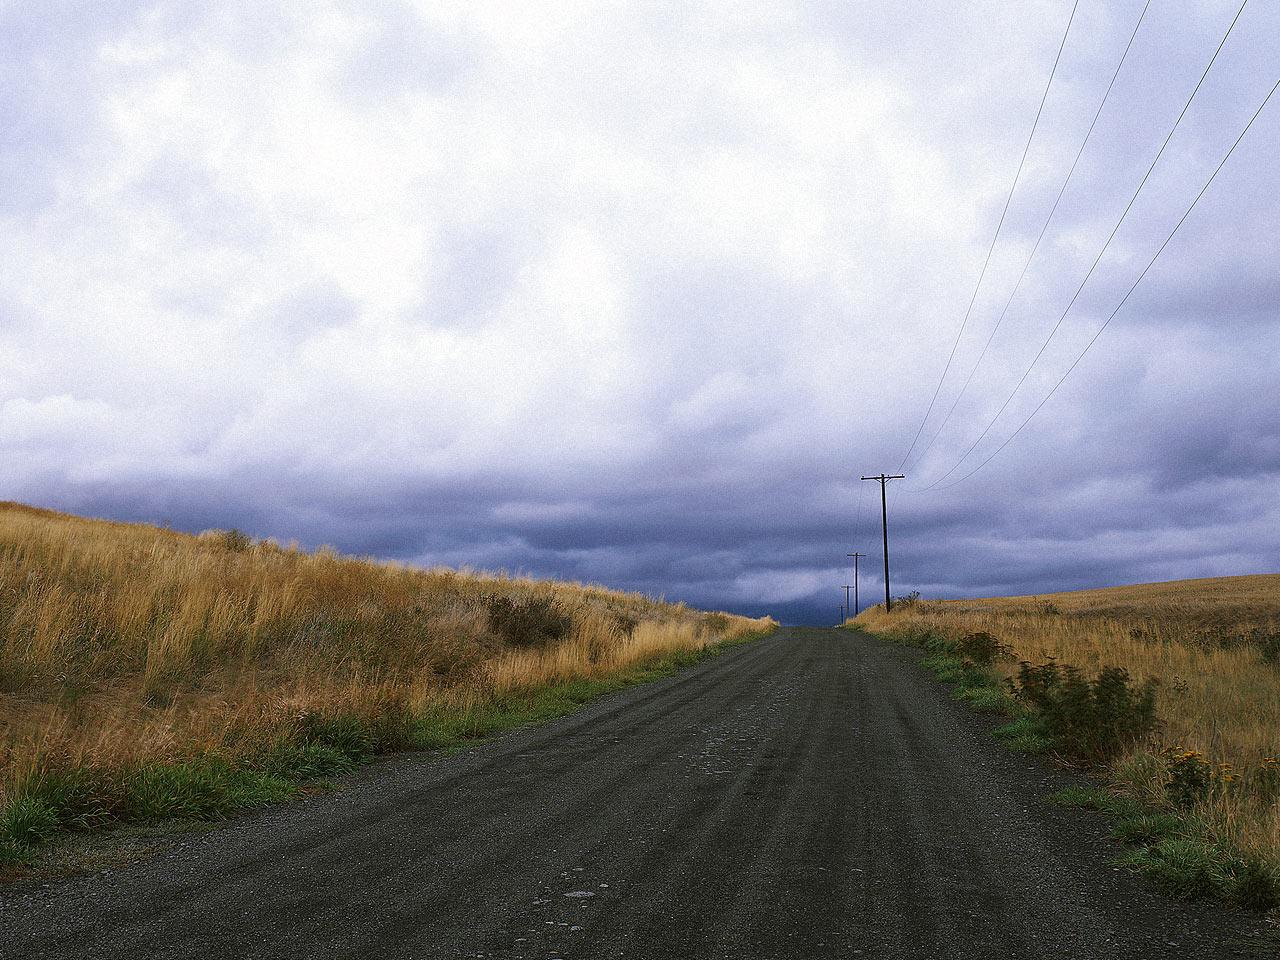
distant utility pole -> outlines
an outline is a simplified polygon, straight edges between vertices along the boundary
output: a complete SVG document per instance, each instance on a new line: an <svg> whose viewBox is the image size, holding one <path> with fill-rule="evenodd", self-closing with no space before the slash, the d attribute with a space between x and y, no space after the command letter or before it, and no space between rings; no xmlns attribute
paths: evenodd
<svg viewBox="0 0 1280 960"><path fill-rule="evenodd" d="M883 474L876 476L862 476L860 480L867 481L871 480L880 482L882 490L882 524L884 571L885 597L886 612L891 611L891 602L889 572L889 563L887 533L887 518L886 485L889 480L904 479L904 475L887 475Z"/></svg>
<svg viewBox="0 0 1280 960"><path fill-rule="evenodd" d="M854 560L854 585L855 617L860 613L860 603L858 595L858 582L859 578L858 571L858 558L866 556L858 552L846 555Z"/></svg>
<svg viewBox="0 0 1280 960"><path fill-rule="evenodd" d="M843 585L845 592L845 605L844 605L846 612L853 609L849 602L849 590L851 589L851 585Z"/></svg>
<svg viewBox="0 0 1280 960"><path fill-rule="evenodd" d="M841 605L840 612L840 619L839 623L842 625L848 617L846 615L847 609L846 605Z"/></svg>

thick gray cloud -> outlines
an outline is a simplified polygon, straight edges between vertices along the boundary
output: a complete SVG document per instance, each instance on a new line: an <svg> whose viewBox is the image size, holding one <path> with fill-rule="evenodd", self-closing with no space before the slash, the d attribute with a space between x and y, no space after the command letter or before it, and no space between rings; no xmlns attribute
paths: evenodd
<svg viewBox="0 0 1280 960"><path fill-rule="evenodd" d="M65 3L0 7L0 497L189 529L222 526L384 557L567 576L789 619L831 619L851 548L866 551L865 597L879 590L878 503L859 473L897 469L927 405L976 280L1071 6L1064 0L1019 4L779 2L569 4L561 2ZM968 448L1012 388L1084 275L1234 15L1234 2L1153 3L1050 230L969 389L931 443L1011 290L1143 4L1082 0L1017 193L937 408L890 504L896 589L957 596L1280 569L1280 424L1272 400L1280 381L1279 101L1269 107L1174 241L1080 366L1019 438L970 481L921 492ZM1093 336L1280 73L1276 5L1250 4L1117 238L1031 377L968 464L1003 442Z"/></svg>

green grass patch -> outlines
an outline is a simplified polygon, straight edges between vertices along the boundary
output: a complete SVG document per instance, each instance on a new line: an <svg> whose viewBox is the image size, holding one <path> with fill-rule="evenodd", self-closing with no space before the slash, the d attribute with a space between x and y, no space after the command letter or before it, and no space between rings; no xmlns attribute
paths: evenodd
<svg viewBox="0 0 1280 960"><path fill-rule="evenodd" d="M1065 807L1069 807L1101 810L1112 799L1112 795L1102 788L1093 786L1077 786L1073 785L1057 791L1046 798L1049 802Z"/></svg>
<svg viewBox="0 0 1280 960"><path fill-rule="evenodd" d="M0 834L10 843L16 845L29 845L46 839L58 830L59 824L58 813L46 802L39 797L18 796L0 812Z"/></svg>
<svg viewBox="0 0 1280 960"><path fill-rule="evenodd" d="M1125 853L1116 861L1150 878L1169 894L1186 899L1216 899L1250 910L1268 910L1280 904L1280 879L1275 870L1259 860L1242 857L1220 845L1199 837L1172 835Z"/></svg>
<svg viewBox="0 0 1280 960"><path fill-rule="evenodd" d="M149 764L129 772L123 778L120 817L123 822L138 823L176 819L215 820L224 818L232 808L232 794L230 782L244 772L217 758L202 758L174 764Z"/></svg>
<svg viewBox="0 0 1280 960"><path fill-rule="evenodd" d="M1148 877L1167 893L1185 899L1217 899L1246 909L1267 910L1280 904L1280 876L1263 862L1241 856L1200 836L1195 821L1187 815L1172 811L1145 807L1133 798L1113 793L1100 786L1072 786L1059 791L1047 799L1060 805L1100 811L1112 819L1111 838L1132 847L1116 859L1117 863Z"/></svg>
<svg viewBox="0 0 1280 960"><path fill-rule="evenodd" d="M1101 786L1090 785L1067 787L1049 796L1047 800L1060 806L1095 810L1117 817L1130 817L1142 814L1144 809L1131 798L1112 792Z"/></svg>
<svg viewBox="0 0 1280 960"><path fill-rule="evenodd" d="M17 868L26 864L30 857L30 848L8 839L0 840L0 877L7 871Z"/></svg>
<svg viewBox="0 0 1280 960"><path fill-rule="evenodd" d="M1044 729L1043 725L1037 717L1028 714L1019 716L994 730L993 735L1012 751L1027 754L1040 754L1048 752L1053 747L1053 742Z"/></svg>
<svg viewBox="0 0 1280 960"><path fill-rule="evenodd" d="M966 673L963 662L958 658L945 653L932 653L921 659L921 664L932 672L940 680L945 683L957 684L966 681Z"/></svg>
<svg viewBox="0 0 1280 960"><path fill-rule="evenodd" d="M955 693L956 698L966 703L976 711L999 715L1007 715L1013 712L1014 704L1005 690L995 683L990 683L977 686L962 686Z"/></svg>
<svg viewBox="0 0 1280 960"><path fill-rule="evenodd" d="M1178 817L1165 813L1136 813L1122 816L1117 819L1111 831L1112 838L1129 845L1152 845L1174 837L1184 829L1184 824Z"/></svg>
<svg viewBox="0 0 1280 960"><path fill-rule="evenodd" d="M1186 898L1205 898L1215 893L1217 865L1222 853L1212 844L1194 839L1171 837L1152 845L1127 852L1116 861L1130 867L1153 879L1165 891L1175 896Z"/></svg>

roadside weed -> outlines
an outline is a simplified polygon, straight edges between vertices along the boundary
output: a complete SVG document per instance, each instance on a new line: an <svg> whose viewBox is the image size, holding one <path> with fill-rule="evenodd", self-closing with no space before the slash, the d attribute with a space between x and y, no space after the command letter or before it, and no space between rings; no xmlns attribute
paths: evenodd
<svg viewBox="0 0 1280 960"><path fill-rule="evenodd" d="M10 839L0 838L0 871L17 867L26 863L30 855L30 848L25 845L21 845Z"/></svg>
<svg viewBox="0 0 1280 960"><path fill-rule="evenodd" d="M993 684L986 684L979 686L962 687L956 693L956 698L965 702L976 711L995 714L1007 714L1012 705L1008 694L998 686Z"/></svg>
<svg viewBox="0 0 1280 960"><path fill-rule="evenodd" d="M42 800L31 797L18 797L11 801L0 813L0 838L14 844L31 844L47 838L57 830L59 823L57 813Z"/></svg>
<svg viewBox="0 0 1280 960"><path fill-rule="evenodd" d="M1187 898L1199 898L1213 895L1217 882L1217 864L1223 854L1211 844L1198 840L1179 837L1169 837L1154 844L1130 851L1117 858L1118 863L1134 868L1153 879L1166 891L1176 896Z"/></svg>
<svg viewBox="0 0 1280 960"><path fill-rule="evenodd" d="M1040 754L1049 751L1053 745L1053 741L1048 735L1040 718L1026 713L992 731L994 736L1015 752L1030 754Z"/></svg>
<svg viewBox="0 0 1280 960"><path fill-rule="evenodd" d="M1075 667L1050 660L1038 665L1022 661L1016 676L1008 682L1013 696L1041 717L1046 731L1058 749L1076 759L1098 763L1113 758L1149 734L1155 727L1155 684L1152 680L1135 686L1123 668L1105 667L1094 678Z"/></svg>
<svg viewBox="0 0 1280 960"><path fill-rule="evenodd" d="M1142 813L1119 818L1114 824L1111 833L1112 838L1127 844L1146 845L1157 843L1178 833L1183 827L1183 822L1171 814L1161 813Z"/></svg>

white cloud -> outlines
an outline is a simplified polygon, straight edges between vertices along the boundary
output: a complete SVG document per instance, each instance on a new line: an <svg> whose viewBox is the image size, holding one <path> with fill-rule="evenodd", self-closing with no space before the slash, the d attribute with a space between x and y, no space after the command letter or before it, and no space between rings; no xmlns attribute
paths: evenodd
<svg viewBox="0 0 1280 960"><path fill-rule="evenodd" d="M636 485L665 511L651 537L669 544L682 517L743 495L784 502L794 548L822 524L847 524L848 475L896 464L927 401L978 271L1066 13L1062 5L939 7L917 18L897 5L785 4L331 3L319 5L154 3L56 31L14 29L12 59L47 65L43 76L10 87L0 112L26 140L0 140L0 185L20 174L30 194L0 204L0 396L10 485L73 504L145 479L307 476L314 488L448 486L463 494L483 477L538 495L476 506L488 523L531 524L539 502L567 524L581 520ZM1150 478L1147 437L1168 435L1172 416L1234 407L1252 411L1222 449L1255 443L1257 483L1271 483L1278 455L1253 402L1276 373L1259 359L1280 346L1271 281L1276 241L1261 230L1276 214L1268 158L1280 127L1268 117L1148 286L1001 467L1043 496L1046 512L1072 500L1075 463L1087 457ZM1223 4L1206 2L1195 18L1153 15L1053 232L972 391L930 455L929 472L946 469L998 405L1092 255L1222 27ZM1047 389L1208 169L1267 78L1274 12L1250 13L1133 226L1031 386ZM990 279L956 361L960 372L976 357L1140 5L1082 11ZM818 588L813 558L796 556L794 573L748 569L768 559L744 556L734 591L790 601ZM918 504L921 518L944 516L958 502L996 524L1004 508L964 492ZM1210 456L1222 419L1202 416L1185 456ZM1254 324L1247 346L1213 310L1224 296ZM477 557L521 541L505 527L474 532ZM1208 247L1234 270L1229 288L1203 298L1221 267L1197 265ZM1168 463L1163 480L1195 473L1187 463ZM757 505L743 504L732 522L750 525ZM1175 318L1189 340L1158 333ZM1152 496L1139 482L1130 505Z"/></svg>

